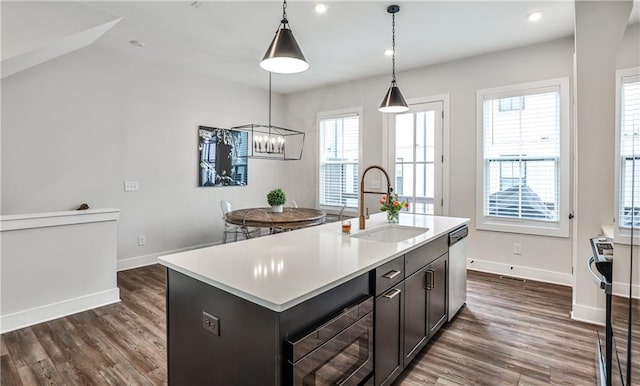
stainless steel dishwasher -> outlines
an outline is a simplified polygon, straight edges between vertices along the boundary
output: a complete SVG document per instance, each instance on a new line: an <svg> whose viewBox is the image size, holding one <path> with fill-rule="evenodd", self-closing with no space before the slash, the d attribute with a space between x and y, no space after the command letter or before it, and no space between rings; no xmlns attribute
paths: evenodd
<svg viewBox="0 0 640 386"><path fill-rule="evenodd" d="M467 243L468 227L465 225L449 233L449 274L448 272L449 288L448 321L451 321L457 313L466 302L467 278Z"/></svg>

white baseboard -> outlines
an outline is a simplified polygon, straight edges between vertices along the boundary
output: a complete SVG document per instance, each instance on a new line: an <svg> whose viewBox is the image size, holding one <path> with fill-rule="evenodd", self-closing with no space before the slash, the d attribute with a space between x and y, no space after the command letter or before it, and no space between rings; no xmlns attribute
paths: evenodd
<svg viewBox="0 0 640 386"><path fill-rule="evenodd" d="M629 294L629 288L628 284L624 283L617 282L613 282L612 292L615 295L627 298ZM632 292L631 296L635 299L640 299L640 285L636 284L632 284Z"/></svg>
<svg viewBox="0 0 640 386"><path fill-rule="evenodd" d="M572 275L567 273L563 273L552 271L543 270L527 267L506 264L467 258L467 269L483 272L508 276L560 285L567 286L572 286Z"/></svg>
<svg viewBox="0 0 640 386"><path fill-rule="evenodd" d="M604 309L598 308L577 304L573 304L572 309L571 315L571 319L592 324L600 325L604 325L606 317Z"/></svg>
<svg viewBox="0 0 640 386"><path fill-rule="evenodd" d="M157 263L157 258L160 256L187 251L190 250L203 248L221 244L221 240L216 242L204 244L188 247L172 250L159 252L156 253L117 260L117 271L120 271L132 269L150 265Z"/></svg>
<svg viewBox="0 0 640 386"><path fill-rule="evenodd" d="M66 300L6 315L0 316L0 333L4 333L37 324L91 309L119 302L119 288L116 288L100 292Z"/></svg>

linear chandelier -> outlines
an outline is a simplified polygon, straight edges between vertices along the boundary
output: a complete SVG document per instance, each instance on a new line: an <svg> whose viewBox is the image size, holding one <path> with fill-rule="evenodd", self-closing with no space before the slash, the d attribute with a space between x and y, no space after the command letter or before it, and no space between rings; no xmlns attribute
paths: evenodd
<svg viewBox="0 0 640 386"><path fill-rule="evenodd" d="M300 160L302 156L305 134L306 133L272 125L271 120L271 101L272 97L271 84L271 72L269 72L268 125L256 124L250 124L234 127L231 129L246 131L249 137L249 147L248 158L280 160Z"/></svg>

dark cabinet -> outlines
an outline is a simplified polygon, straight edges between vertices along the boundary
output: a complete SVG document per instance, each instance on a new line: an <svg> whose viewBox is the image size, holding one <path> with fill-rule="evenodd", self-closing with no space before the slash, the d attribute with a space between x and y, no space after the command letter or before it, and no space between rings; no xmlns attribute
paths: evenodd
<svg viewBox="0 0 640 386"><path fill-rule="evenodd" d="M429 338L433 337L447 320L447 273L448 253L441 256L406 279L405 284L404 338L404 363L405 367L426 344Z"/></svg>
<svg viewBox="0 0 640 386"><path fill-rule="evenodd" d="M427 320L427 306L428 302L426 286L426 279L427 271L422 269L410 276L405 281L405 308L404 331L404 350L405 362L407 365L426 343L429 335Z"/></svg>
<svg viewBox="0 0 640 386"><path fill-rule="evenodd" d="M447 291L448 285L447 281L448 277L447 273L448 265L448 252L437 259L426 268L427 278L428 328L429 337L433 336L447 320L447 308L448 304Z"/></svg>
<svg viewBox="0 0 640 386"><path fill-rule="evenodd" d="M371 273L372 287L376 295L374 314L374 330L375 362L374 376L375 386L391 384L427 343L447 321L448 289L448 240L446 235L389 262L379 267Z"/></svg>
<svg viewBox="0 0 640 386"><path fill-rule="evenodd" d="M377 297L375 301L375 329L374 338L375 346L374 373L375 385L389 385L396 379L403 369L402 342L403 310L404 290L404 281L398 285L394 286Z"/></svg>

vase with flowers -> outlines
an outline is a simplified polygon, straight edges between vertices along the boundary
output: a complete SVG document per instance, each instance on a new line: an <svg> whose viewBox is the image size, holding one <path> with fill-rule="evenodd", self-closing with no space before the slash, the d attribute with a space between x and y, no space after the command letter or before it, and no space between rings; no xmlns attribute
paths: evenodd
<svg viewBox="0 0 640 386"><path fill-rule="evenodd" d="M388 223L399 223L399 213L402 209L410 207L408 201L400 201L397 194L385 195L387 194L381 196L380 202L381 206L380 210L386 212L387 216Z"/></svg>

